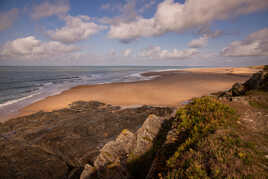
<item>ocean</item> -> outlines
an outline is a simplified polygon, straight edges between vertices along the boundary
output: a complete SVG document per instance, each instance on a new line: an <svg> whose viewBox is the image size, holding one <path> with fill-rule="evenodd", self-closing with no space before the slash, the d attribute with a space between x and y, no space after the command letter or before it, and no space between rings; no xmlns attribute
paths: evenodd
<svg viewBox="0 0 268 179"><path fill-rule="evenodd" d="M79 85L98 84L117 82L128 82L151 79L153 77L145 77L140 74L142 73L152 71L163 71L175 69L183 69L188 67L182 66L77 66L73 67L67 66L58 66L60 67L52 66L0 66L0 115L6 115L17 112L20 109L30 104L47 97L61 93L63 91Z"/></svg>

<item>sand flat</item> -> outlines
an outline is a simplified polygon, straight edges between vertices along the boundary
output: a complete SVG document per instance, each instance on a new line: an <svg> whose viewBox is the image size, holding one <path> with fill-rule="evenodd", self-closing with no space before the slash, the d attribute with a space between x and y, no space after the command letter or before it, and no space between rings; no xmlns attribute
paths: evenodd
<svg viewBox="0 0 268 179"><path fill-rule="evenodd" d="M67 107L73 102L81 100L86 101L94 100L114 105L127 106L143 105L164 106L176 106L182 102L191 98L209 94L215 92L228 89L236 82L243 82L247 80L251 74L256 72L259 69L247 68L246 67L240 68L223 67L225 68L210 68L188 69L175 71L157 72L148 73L144 75L159 75L160 77L152 80L135 82L92 85L78 86L66 91L65 91L58 95L48 97L45 99L32 104L24 108L20 111L19 116L31 114L40 111L51 111Z"/></svg>

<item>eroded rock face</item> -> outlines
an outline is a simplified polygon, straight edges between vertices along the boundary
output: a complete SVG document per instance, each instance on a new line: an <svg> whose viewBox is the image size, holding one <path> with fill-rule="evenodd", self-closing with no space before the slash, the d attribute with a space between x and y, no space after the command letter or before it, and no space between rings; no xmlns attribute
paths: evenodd
<svg viewBox="0 0 268 179"><path fill-rule="evenodd" d="M122 179L129 178L129 175L126 169L126 164L128 160L132 160L132 157L138 157L142 155L151 149L153 142L155 138L158 134L165 119L165 118L154 115L150 115L143 124L141 128L139 128L135 134L128 130L124 129L116 139L116 140L108 142L100 151L100 153L97 157L94 163L94 167L98 170L98 178L109 179ZM82 173L87 173L87 166Z"/></svg>
<svg viewBox="0 0 268 179"><path fill-rule="evenodd" d="M78 102L73 104L68 108L51 112L41 112L28 116L10 120L0 125L0 178L73 178L80 176L85 164L94 162L99 153L99 150L108 142L116 138L124 128L134 132L143 124L148 115L153 114L164 116L171 113L173 109L156 107L145 106L137 108L125 109L121 110L120 107L112 106L97 102Z"/></svg>

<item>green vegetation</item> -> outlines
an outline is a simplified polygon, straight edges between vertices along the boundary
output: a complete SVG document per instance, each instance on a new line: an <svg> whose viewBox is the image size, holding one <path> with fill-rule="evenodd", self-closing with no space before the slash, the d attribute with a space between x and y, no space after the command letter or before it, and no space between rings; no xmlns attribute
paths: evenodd
<svg viewBox="0 0 268 179"><path fill-rule="evenodd" d="M264 71L268 71L268 65L264 65L263 69Z"/></svg>
<svg viewBox="0 0 268 179"><path fill-rule="evenodd" d="M165 159L166 162L159 165L157 170L159 178L239 178L256 176L260 176L263 174L262 169L258 167L258 163L256 154L255 145L244 141L241 138L237 121L238 117L233 109L227 105L223 104L213 97L203 97L194 99L193 102L178 110L173 125L174 135L175 141L173 147L172 145L164 146L158 154L160 159Z"/></svg>
<svg viewBox="0 0 268 179"><path fill-rule="evenodd" d="M268 93L264 91L256 90L252 90L246 93L247 97L248 95L249 100L248 100L250 105L255 108L264 110L268 110Z"/></svg>

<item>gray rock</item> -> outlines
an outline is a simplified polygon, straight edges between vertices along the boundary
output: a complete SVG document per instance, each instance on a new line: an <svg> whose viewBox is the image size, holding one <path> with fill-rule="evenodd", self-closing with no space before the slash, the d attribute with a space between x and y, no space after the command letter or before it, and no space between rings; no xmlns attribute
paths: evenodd
<svg viewBox="0 0 268 179"><path fill-rule="evenodd" d="M232 96L239 96L244 95L246 91L245 92L245 87L240 83L236 83L232 86L231 90Z"/></svg>
<svg viewBox="0 0 268 179"><path fill-rule="evenodd" d="M70 177L74 178L81 175L82 169L87 163L93 163L99 153L99 149L107 142L116 138L124 128L135 132L143 123L149 114L155 114L160 116L169 114L172 112L171 108L143 106L143 107L127 109L120 109L120 107L116 107L97 102L82 102L80 101L72 104L69 108L59 110L51 112L39 112L32 115L9 120L0 125L0 178L43 178L65 178ZM124 148L126 154L129 149Z"/></svg>
<svg viewBox="0 0 268 179"><path fill-rule="evenodd" d="M153 142L158 133L161 128L162 123L164 122L164 118L153 115L150 115L146 120L140 129L138 129L137 133L136 131L137 139L134 151L133 153L135 157L137 157L143 154L149 150L150 150L153 145Z"/></svg>
<svg viewBox="0 0 268 179"><path fill-rule="evenodd" d="M106 168L101 168L98 172L98 178L101 179L129 179L130 177L125 163L122 163L119 159L117 160L111 164L105 167Z"/></svg>
<svg viewBox="0 0 268 179"><path fill-rule="evenodd" d="M242 84L240 83L235 83L230 90L224 92L219 94L218 96L221 97L226 97L228 98L236 96L241 96L247 94L245 93L251 90L263 90L268 91L268 72L266 71L261 71L252 75L249 80Z"/></svg>
<svg viewBox="0 0 268 179"><path fill-rule="evenodd" d="M249 80L244 83L244 85L247 91L251 90L258 89L261 87L261 84L264 78L264 74L266 73L263 72L260 72L253 74Z"/></svg>
<svg viewBox="0 0 268 179"><path fill-rule="evenodd" d="M136 136L131 132L126 129L124 129L116 139L115 141L111 141L104 145L104 147L100 150L100 154L99 154L94 162L94 166L98 169L107 165L113 163L117 160L121 159L125 157L130 153L134 146L134 143L136 139Z"/></svg>
<svg viewBox="0 0 268 179"><path fill-rule="evenodd" d="M87 163L84 167L84 169L80 177L80 179L91 179L93 174L96 172L96 169L92 166L88 164Z"/></svg>
<svg viewBox="0 0 268 179"><path fill-rule="evenodd" d="M122 179L129 178L129 175L127 171L126 166L127 160L134 159L131 157L138 157L150 150L153 145L153 141L158 134L165 119L152 114L147 117L141 128L139 128L135 134L126 129L124 129L116 139L105 144L103 148L101 149L99 154L94 162L94 166L98 171L98 178L107 179ZM88 173L87 168L85 168L83 172L85 176Z"/></svg>

